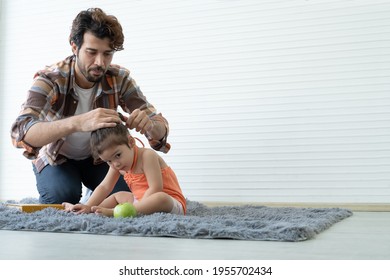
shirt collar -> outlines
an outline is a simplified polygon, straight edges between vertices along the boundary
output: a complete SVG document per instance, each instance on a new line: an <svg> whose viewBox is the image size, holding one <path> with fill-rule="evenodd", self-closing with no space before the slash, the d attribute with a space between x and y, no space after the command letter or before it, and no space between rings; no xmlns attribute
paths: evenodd
<svg viewBox="0 0 390 280"><path fill-rule="evenodd" d="M96 98L100 96L103 93L112 92L113 86L112 76L110 74L110 69L108 69L106 73L98 84L96 94ZM71 78L72 82L71 82L69 90L73 90L74 93L74 84L76 83L75 78L75 74L76 58L75 54L67 58L70 59L71 67Z"/></svg>

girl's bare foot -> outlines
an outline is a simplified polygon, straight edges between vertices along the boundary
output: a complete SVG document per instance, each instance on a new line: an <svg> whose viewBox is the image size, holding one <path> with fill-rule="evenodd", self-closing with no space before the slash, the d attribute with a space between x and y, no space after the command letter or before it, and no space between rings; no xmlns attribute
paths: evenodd
<svg viewBox="0 0 390 280"><path fill-rule="evenodd" d="M110 208L106 208L98 206L93 206L90 210L96 214L109 217L113 217L113 212L114 210Z"/></svg>
<svg viewBox="0 0 390 280"><path fill-rule="evenodd" d="M62 205L63 206L65 211L69 212L73 210L73 206L75 205L67 202L63 202Z"/></svg>

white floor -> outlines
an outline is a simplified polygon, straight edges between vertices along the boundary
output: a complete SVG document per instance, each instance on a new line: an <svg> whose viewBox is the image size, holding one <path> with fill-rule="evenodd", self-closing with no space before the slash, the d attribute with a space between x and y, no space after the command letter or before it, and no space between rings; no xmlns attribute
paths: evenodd
<svg viewBox="0 0 390 280"><path fill-rule="evenodd" d="M88 234L28 232L0 230L0 260L7 260L107 260L206 260L307 260L390 260L390 212L355 212L353 216L334 225L311 240L299 242L246 241L226 240L213 240L162 238L96 235Z"/></svg>

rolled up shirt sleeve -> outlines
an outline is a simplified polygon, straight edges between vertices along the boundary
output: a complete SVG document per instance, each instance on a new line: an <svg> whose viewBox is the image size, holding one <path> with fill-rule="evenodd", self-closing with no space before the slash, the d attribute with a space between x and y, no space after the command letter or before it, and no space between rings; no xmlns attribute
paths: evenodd
<svg viewBox="0 0 390 280"><path fill-rule="evenodd" d="M18 116L16 120L12 125L11 130L11 137L12 143L16 148L20 148L24 149L23 155L29 159L35 159L39 153L40 147L34 147L25 142L24 138L29 128L39 121L35 115L31 113L29 115L28 108L25 112Z"/></svg>
<svg viewBox="0 0 390 280"><path fill-rule="evenodd" d="M166 129L166 133L162 139L157 140L153 139L146 134L146 136L148 140L151 147L155 150L160 151L164 153L167 153L170 149L170 144L168 143L167 142L169 131L169 125L166 119L160 113L151 117L152 120L158 122L162 123L165 127Z"/></svg>
<svg viewBox="0 0 390 280"><path fill-rule="evenodd" d="M12 143L15 147L24 149L23 155L29 159L35 159L38 155L39 151L41 147L34 147L25 141L24 140L26 134L31 127L36 123L53 119L55 112L50 113L48 112L53 111L52 102L57 99L58 93L51 80L42 73L39 72L35 75L33 84L28 93L27 100L23 103L22 108L11 128L11 137Z"/></svg>
<svg viewBox="0 0 390 280"><path fill-rule="evenodd" d="M149 103L144 95L133 79L127 75L126 84L122 89L124 89L122 96L124 103L122 107L126 112L131 113L133 110L138 109L143 110L148 115L150 119L161 124L166 128L166 132L163 138L159 139L153 139L147 134L145 135L148 140L150 145L154 150L166 153L170 150L171 146L167 141L169 133L169 124L167 120L161 113L157 113L156 108L150 103Z"/></svg>

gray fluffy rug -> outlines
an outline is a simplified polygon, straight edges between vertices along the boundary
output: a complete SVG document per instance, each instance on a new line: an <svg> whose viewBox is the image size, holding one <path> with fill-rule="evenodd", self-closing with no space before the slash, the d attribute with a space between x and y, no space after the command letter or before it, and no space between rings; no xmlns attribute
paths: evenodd
<svg viewBox="0 0 390 280"><path fill-rule="evenodd" d="M4 203L0 203L0 229L7 230L15 230L76 233L103 234L137 236L213 239L260 240L283 241L302 241L310 239L334 224L352 215L350 210L338 208L300 208L284 207L246 206L232 206L208 207L198 202L188 201L187 215L183 216L161 213L133 218L118 219L103 217L92 214L85 214L79 215L49 208L32 213L21 213L17 209L6 207ZM21 203L38 203L36 199L28 198L18 202ZM17 203L14 201L7 201L7 203Z"/></svg>

